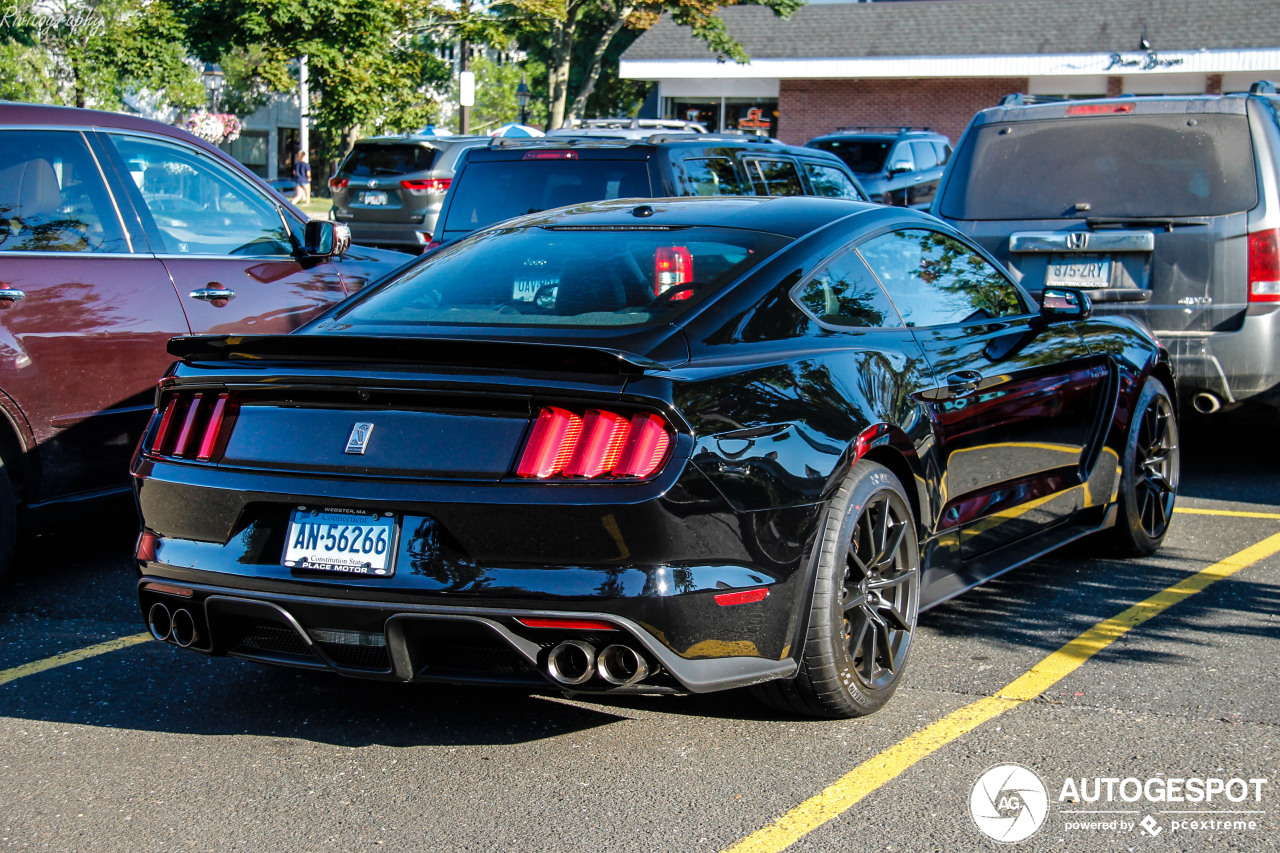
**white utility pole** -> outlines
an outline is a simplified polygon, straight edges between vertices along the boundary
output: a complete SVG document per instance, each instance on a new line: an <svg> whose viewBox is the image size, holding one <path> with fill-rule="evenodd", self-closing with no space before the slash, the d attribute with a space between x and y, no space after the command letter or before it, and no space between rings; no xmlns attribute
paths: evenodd
<svg viewBox="0 0 1280 853"><path fill-rule="evenodd" d="M308 57L304 55L299 58L299 90L300 126L299 149L303 151L309 151L309 102L308 79Z"/></svg>

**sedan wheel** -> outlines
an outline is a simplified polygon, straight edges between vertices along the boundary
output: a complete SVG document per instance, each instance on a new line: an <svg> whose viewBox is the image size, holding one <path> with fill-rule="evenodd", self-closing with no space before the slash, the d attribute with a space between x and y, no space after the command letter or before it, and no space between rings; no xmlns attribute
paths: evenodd
<svg viewBox="0 0 1280 853"><path fill-rule="evenodd" d="M1156 379L1149 378L1138 401L1127 439L1116 523L1110 534L1114 550L1123 556L1144 556L1156 551L1167 532L1172 516L1179 479L1178 421L1172 401L1163 384Z"/></svg>
<svg viewBox="0 0 1280 853"><path fill-rule="evenodd" d="M904 489L894 474L879 464L864 461L857 464L828 508L800 672L790 681L768 683L756 691L770 705L789 711L829 717L855 717L875 712L889 699L901 681L916 626L919 605L920 569L916 522Z"/></svg>

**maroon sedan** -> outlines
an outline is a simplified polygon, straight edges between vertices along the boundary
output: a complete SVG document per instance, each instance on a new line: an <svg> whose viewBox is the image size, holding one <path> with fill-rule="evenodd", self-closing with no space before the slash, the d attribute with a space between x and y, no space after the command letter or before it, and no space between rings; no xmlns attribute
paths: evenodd
<svg viewBox="0 0 1280 853"><path fill-rule="evenodd" d="M0 103L0 463L8 477L0 476L0 577L10 565L19 508L28 516L57 505L127 491L127 463L152 407L155 383L172 361L164 346L170 337L192 333L286 332L409 258L398 253L347 247L340 225L308 219L222 151L175 127L128 116L77 109Z"/></svg>

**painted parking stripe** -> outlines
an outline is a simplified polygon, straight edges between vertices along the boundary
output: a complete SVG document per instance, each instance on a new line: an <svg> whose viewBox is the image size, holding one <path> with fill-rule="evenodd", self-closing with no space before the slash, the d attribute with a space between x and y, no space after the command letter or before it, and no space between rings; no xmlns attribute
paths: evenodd
<svg viewBox="0 0 1280 853"><path fill-rule="evenodd" d="M1216 516L1280 520L1280 513L1274 513L1208 509L1175 507L1174 514L1188 514Z"/></svg>
<svg viewBox="0 0 1280 853"><path fill-rule="evenodd" d="M1096 624L1047 657L997 693L967 705L911 735L862 764L827 789L783 815L772 824L733 844L724 853L778 853L834 818L941 747L1003 713L1037 697L1135 627L1224 578L1280 552L1280 532L1230 556L1137 603L1116 616Z"/></svg>
<svg viewBox="0 0 1280 853"><path fill-rule="evenodd" d="M17 679L88 659L96 656L132 646L153 639L149 633L143 633L122 637L87 647L63 653L6 670L0 671L0 686Z"/></svg>

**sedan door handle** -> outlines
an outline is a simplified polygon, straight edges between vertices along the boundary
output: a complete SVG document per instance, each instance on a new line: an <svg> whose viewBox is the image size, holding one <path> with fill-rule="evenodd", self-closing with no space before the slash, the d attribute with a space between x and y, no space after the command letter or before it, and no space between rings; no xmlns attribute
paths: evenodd
<svg viewBox="0 0 1280 853"><path fill-rule="evenodd" d="M967 394L977 390L982 377L979 372L972 370L962 370L948 375L947 379L949 391L957 395Z"/></svg>
<svg viewBox="0 0 1280 853"><path fill-rule="evenodd" d="M215 282L210 282L208 287L191 291L189 295L192 298L210 302L222 301L224 302L235 298L235 291L231 289L223 287Z"/></svg>
<svg viewBox="0 0 1280 853"><path fill-rule="evenodd" d="M25 298L25 292L17 289L0 289L0 306L9 308L12 304Z"/></svg>

